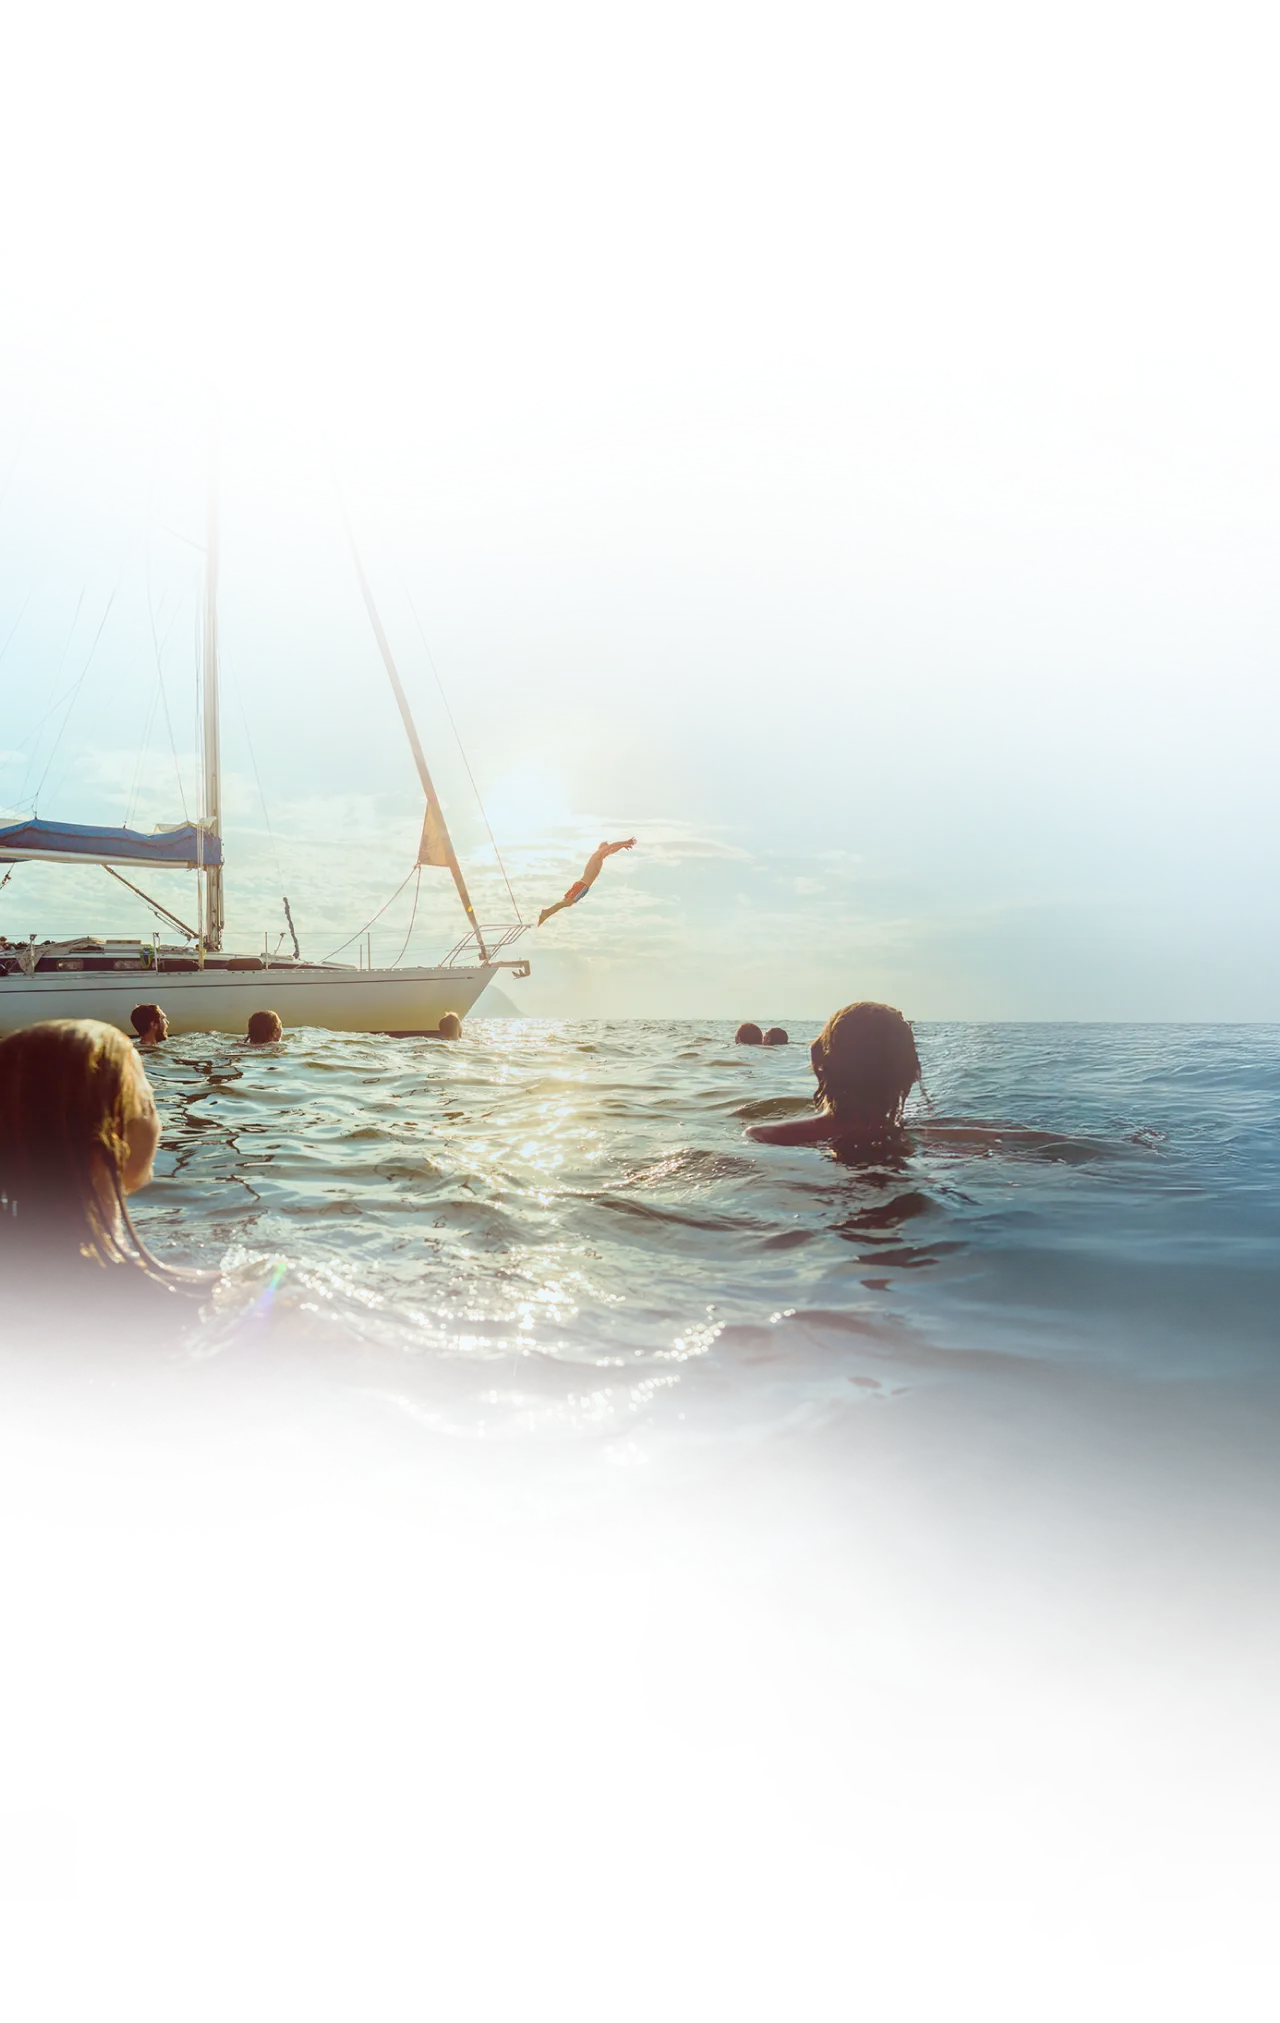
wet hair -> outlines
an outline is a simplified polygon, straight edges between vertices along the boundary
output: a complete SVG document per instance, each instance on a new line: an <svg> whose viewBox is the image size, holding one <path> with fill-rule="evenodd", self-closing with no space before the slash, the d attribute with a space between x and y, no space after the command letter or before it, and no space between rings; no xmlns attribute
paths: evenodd
<svg viewBox="0 0 1280 2023"><path fill-rule="evenodd" d="M778 1026L769 1028L763 1035L763 1044L771 1046L789 1044L789 1037L785 1029Z"/></svg>
<svg viewBox="0 0 1280 2023"><path fill-rule="evenodd" d="M811 1047L811 1060L817 1083L814 1101L852 1136L874 1137L899 1130L907 1096L922 1074L911 1026L898 1009L866 1000L845 1007L833 1014Z"/></svg>
<svg viewBox="0 0 1280 2023"><path fill-rule="evenodd" d="M137 1080L141 1070L131 1041L113 1025L86 1019L42 1022L0 1038L0 1255L34 1264L51 1256L78 1255L100 1265L130 1264L161 1280L196 1276L165 1265L152 1256L133 1225L124 1197L123 1174L128 1157L127 1125L145 1113L145 1098Z"/></svg>
<svg viewBox="0 0 1280 2023"><path fill-rule="evenodd" d="M739 1026L735 1035L735 1044L756 1045L762 1044L763 1035L759 1026L751 1022L746 1022Z"/></svg>
<svg viewBox="0 0 1280 2023"><path fill-rule="evenodd" d="M131 1011L131 1022L137 1035L141 1037L151 1028L163 1020L164 1014L157 1004L140 1004Z"/></svg>
<svg viewBox="0 0 1280 2023"><path fill-rule="evenodd" d="M251 1015L248 1022L247 1033L248 1040L255 1045L276 1042L282 1037L283 1031L282 1023L277 1013L270 1010L260 1010Z"/></svg>
<svg viewBox="0 0 1280 2023"><path fill-rule="evenodd" d="M448 1011L441 1016L438 1025L438 1033L441 1038L452 1041L460 1039L462 1034L462 1022L456 1013Z"/></svg>

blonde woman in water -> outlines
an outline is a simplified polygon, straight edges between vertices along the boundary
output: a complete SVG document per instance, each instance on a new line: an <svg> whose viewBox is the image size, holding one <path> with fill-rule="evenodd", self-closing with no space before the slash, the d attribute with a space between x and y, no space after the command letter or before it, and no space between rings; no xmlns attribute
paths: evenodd
<svg viewBox="0 0 1280 2023"><path fill-rule="evenodd" d="M186 1366L185 1336L205 1318L226 1316L228 1347L261 1347L270 1336L273 1354L309 1350L347 1358L356 1345L345 1328L288 1294L261 1299L254 1275L169 1265L148 1248L129 1213L129 1202L151 1179L161 1134L155 1096L138 1049L113 1027L91 1020L50 1020L0 1039L0 1389L19 1392L21 1421L67 1429L74 1419L100 1422L145 1397L163 1371Z"/></svg>
<svg viewBox="0 0 1280 2023"><path fill-rule="evenodd" d="M34 1025L0 1039L0 1271L8 1285L24 1277L30 1288L37 1280L49 1299L111 1283L166 1295L175 1281L199 1282L201 1275L166 1266L153 1256L134 1227L126 1199L149 1182L161 1132L152 1088L136 1048L115 1027L93 1020L58 1020Z"/></svg>

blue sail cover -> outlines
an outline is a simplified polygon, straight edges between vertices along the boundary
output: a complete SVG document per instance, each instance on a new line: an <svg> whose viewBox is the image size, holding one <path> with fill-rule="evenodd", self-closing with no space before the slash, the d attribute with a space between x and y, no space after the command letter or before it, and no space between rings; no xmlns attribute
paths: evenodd
<svg viewBox="0 0 1280 2023"><path fill-rule="evenodd" d="M199 855L200 832L194 823L152 834L122 828L99 827L33 820L0 828L0 861L61 860L93 863L188 868L222 865L221 839L206 831L203 837L203 857Z"/></svg>

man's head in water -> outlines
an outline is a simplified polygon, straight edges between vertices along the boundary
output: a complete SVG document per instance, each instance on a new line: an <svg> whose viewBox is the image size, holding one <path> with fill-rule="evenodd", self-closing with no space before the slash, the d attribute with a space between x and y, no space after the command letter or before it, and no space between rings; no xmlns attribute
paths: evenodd
<svg viewBox="0 0 1280 2023"><path fill-rule="evenodd" d="M735 1043L745 1045L761 1045L763 1040L763 1035L760 1027L752 1022L747 1022L739 1026L735 1035Z"/></svg>
<svg viewBox="0 0 1280 2023"><path fill-rule="evenodd" d="M900 1127L907 1096L922 1073L911 1027L898 1009L866 1000L848 1006L833 1014L811 1047L811 1061L818 1084L814 1102L852 1135L871 1136Z"/></svg>
<svg viewBox="0 0 1280 2023"><path fill-rule="evenodd" d="M768 1029L763 1036L763 1044L770 1046L784 1046L789 1044L789 1037L785 1029L775 1026Z"/></svg>
<svg viewBox="0 0 1280 2023"><path fill-rule="evenodd" d="M283 1031L281 1020L276 1012L268 1010L254 1012L249 1019L247 1033L248 1043L257 1045L272 1043L281 1040Z"/></svg>
<svg viewBox="0 0 1280 2023"><path fill-rule="evenodd" d="M169 1030L166 1016L161 1008L154 1004L141 1004L132 1009L131 1020L140 1046L152 1046L167 1039Z"/></svg>

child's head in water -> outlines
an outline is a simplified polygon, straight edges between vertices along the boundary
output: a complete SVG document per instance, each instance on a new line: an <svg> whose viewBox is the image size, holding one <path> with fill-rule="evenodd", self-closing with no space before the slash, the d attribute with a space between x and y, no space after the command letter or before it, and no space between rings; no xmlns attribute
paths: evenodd
<svg viewBox="0 0 1280 2023"><path fill-rule="evenodd" d="M279 1041L282 1037L283 1030L281 1021L277 1013L268 1009L253 1013L248 1021L247 1034L248 1043L256 1045L269 1044Z"/></svg>
<svg viewBox="0 0 1280 2023"><path fill-rule="evenodd" d="M94 1020L61 1020L41 1023L9 1035L0 1044L0 1232L10 1253L32 1263L59 1253L84 1256L100 1264L153 1263L131 1225L123 1198L148 1182L160 1133L152 1089L134 1047L116 1028Z"/></svg>
<svg viewBox="0 0 1280 2023"><path fill-rule="evenodd" d="M811 1047L811 1060L817 1083L814 1101L848 1135L869 1138L899 1129L907 1096L922 1074L911 1027L898 1009L866 1000L845 1007L833 1014Z"/></svg>

